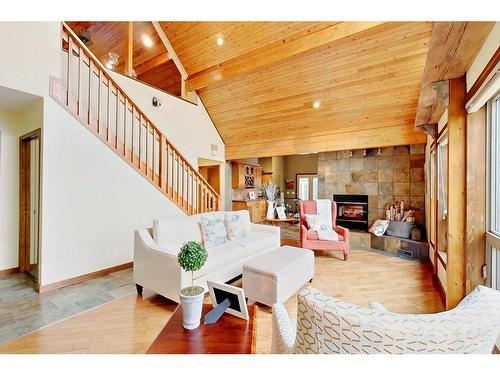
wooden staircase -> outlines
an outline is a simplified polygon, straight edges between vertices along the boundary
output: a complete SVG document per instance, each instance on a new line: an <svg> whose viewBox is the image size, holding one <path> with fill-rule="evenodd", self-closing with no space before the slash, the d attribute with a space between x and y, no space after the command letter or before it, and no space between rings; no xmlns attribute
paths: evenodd
<svg viewBox="0 0 500 375"><path fill-rule="evenodd" d="M67 26L62 24L63 79L50 78L50 96L62 106L98 138L188 215L219 210L221 205L219 195L164 135L133 102L111 77L101 63Z"/></svg>

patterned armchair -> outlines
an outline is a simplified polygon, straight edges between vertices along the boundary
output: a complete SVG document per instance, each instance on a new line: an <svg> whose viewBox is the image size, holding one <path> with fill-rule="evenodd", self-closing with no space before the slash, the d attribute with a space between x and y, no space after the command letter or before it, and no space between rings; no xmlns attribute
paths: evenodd
<svg viewBox="0 0 500 375"><path fill-rule="evenodd" d="M291 322L283 305L277 303L273 307L273 325L272 352L276 354L286 353L311 354L349 353L353 354L380 353L492 353L497 338L500 332L500 292L479 285L455 308L445 312L433 314L399 314L389 312L379 304L373 304L368 308L359 307L325 295L311 286L304 289L298 296L297 322Z"/></svg>

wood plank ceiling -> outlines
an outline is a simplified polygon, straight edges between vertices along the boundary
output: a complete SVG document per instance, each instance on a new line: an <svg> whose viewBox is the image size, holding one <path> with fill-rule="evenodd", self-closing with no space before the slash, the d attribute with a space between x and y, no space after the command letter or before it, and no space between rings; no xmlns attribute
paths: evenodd
<svg viewBox="0 0 500 375"><path fill-rule="evenodd" d="M465 53L470 57L460 63L462 68L467 66L491 28L483 23L378 22L159 22L188 75L187 88L198 93L226 146L226 158L231 159L389 146L426 142L425 132L414 125L421 125L420 114L426 115L436 106L430 85L443 74L430 74L458 64L455 60ZM181 94L181 77L151 22L134 22L133 65L138 79L176 95ZM111 51L121 55L116 71L123 72L127 22L67 22L78 35L85 28L91 38L87 45L101 61L106 62ZM433 48L429 56L431 35L446 36L445 46ZM147 49L142 41L143 34L150 36L154 45ZM468 51L456 54L457 48ZM457 32L445 34L448 28ZM224 39L220 46L217 42L218 38Z"/></svg>
<svg viewBox="0 0 500 375"><path fill-rule="evenodd" d="M174 63L168 55L166 49L155 30L151 22L133 22L133 68L137 75L137 79L177 96L181 95L181 76ZM79 22L68 21L68 25L78 36L85 30L89 39L86 45L102 63L106 63L109 59L109 52L116 52L119 56L118 63L112 70L123 74L125 69L126 43L126 32L128 22ZM152 43L151 47L146 47L143 41L144 36L150 37Z"/></svg>
<svg viewBox="0 0 500 375"><path fill-rule="evenodd" d="M426 142L424 133L414 128L415 116L432 27L430 22L382 23L343 22L320 23L301 22L161 22L162 27L189 75L188 85L197 91L225 142L227 159L254 157ZM215 42L218 37L225 38L221 47ZM319 102L319 109L312 105Z"/></svg>

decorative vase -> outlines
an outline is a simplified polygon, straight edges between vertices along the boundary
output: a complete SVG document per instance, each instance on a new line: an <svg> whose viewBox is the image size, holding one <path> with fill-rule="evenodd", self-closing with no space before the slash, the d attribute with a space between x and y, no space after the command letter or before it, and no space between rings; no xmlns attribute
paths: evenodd
<svg viewBox="0 0 500 375"><path fill-rule="evenodd" d="M267 200L267 208L266 219L271 220L275 218L274 209L275 211L275 204L273 201Z"/></svg>
<svg viewBox="0 0 500 375"><path fill-rule="evenodd" d="M200 289L200 293L193 295L185 294L185 290L193 287L189 287L181 290L179 295L182 309L183 317L183 326L185 329L192 330L197 328L200 324L203 303L204 295L204 289L200 287L194 287Z"/></svg>

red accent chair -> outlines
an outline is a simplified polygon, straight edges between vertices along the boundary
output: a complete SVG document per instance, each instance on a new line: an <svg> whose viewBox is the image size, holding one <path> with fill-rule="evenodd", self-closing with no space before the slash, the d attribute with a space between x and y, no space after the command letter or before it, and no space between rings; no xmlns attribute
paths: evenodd
<svg viewBox="0 0 500 375"><path fill-rule="evenodd" d="M336 224L337 210L336 202L332 202L332 228L338 233L339 241L329 241L319 240L317 232L309 230L307 224L304 214L317 214L316 201L312 200L299 201L300 225L300 239L301 247L313 250L323 250L342 251L344 256L344 260L347 260L349 249L349 230Z"/></svg>

